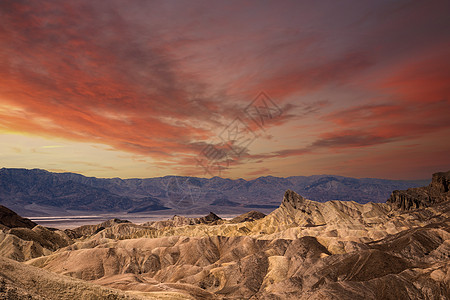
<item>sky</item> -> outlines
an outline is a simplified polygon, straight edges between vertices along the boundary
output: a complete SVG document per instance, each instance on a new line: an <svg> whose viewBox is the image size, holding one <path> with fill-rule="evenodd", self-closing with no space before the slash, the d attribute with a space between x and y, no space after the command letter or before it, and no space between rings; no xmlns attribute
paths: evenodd
<svg viewBox="0 0 450 300"><path fill-rule="evenodd" d="M268 175L281 177L320 174L397 179L427 179L433 172L450 170L450 32L450 1L173 1L17 1L1 0L0 5L0 167L17 168L39 168L57 172L73 172L99 177L140 178L173 175L251 179Z"/></svg>

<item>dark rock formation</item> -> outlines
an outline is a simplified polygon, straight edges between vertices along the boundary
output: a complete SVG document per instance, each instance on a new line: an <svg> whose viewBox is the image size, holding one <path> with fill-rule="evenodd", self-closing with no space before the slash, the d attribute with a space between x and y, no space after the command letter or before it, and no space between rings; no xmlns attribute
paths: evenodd
<svg viewBox="0 0 450 300"><path fill-rule="evenodd" d="M215 213L211 212L207 215L202 217L192 218L182 216L174 215L171 219L159 221L152 221L142 224L145 226L149 226L154 228L159 229L167 227L178 227L188 225L198 225L202 224L211 225L216 225L224 222L223 219L218 216Z"/></svg>
<svg viewBox="0 0 450 300"><path fill-rule="evenodd" d="M33 258L48 254L60 248L67 246L71 243L71 238L61 231L54 229L41 226L28 219L21 217L13 211L3 206L0 206L0 256L5 257L19 261L24 261ZM9 299L17 299L15 298L6 298Z"/></svg>
<svg viewBox="0 0 450 300"><path fill-rule="evenodd" d="M231 220L230 219L230 223L234 223L251 222L260 219L264 218L266 215L263 213L256 211L251 211L247 213L245 213L236 217Z"/></svg>
<svg viewBox="0 0 450 300"><path fill-rule="evenodd" d="M402 210L410 210L428 207L432 205L450 200L449 185L450 187L450 171L446 172L441 172L433 174L431 184L425 187L416 188L412 188L405 190L394 190L387 202L391 204L396 208Z"/></svg>
<svg viewBox="0 0 450 300"><path fill-rule="evenodd" d="M284 195L281 205L281 207L284 207L290 209L298 209L303 205L305 198L302 197L302 196L291 190L287 190Z"/></svg>
<svg viewBox="0 0 450 300"><path fill-rule="evenodd" d="M211 211L208 215L200 218L199 219L200 224L209 224L222 219L214 213L212 212Z"/></svg>
<svg viewBox="0 0 450 300"><path fill-rule="evenodd" d="M131 222L127 220L123 220L115 218L116 219L111 219L109 220L96 225L85 225L78 227L74 229L69 229L65 230L65 233L73 238L78 238L95 234L106 228L108 228L116 225L118 224L129 223Z"/></svg>
<svg viewBox="0 0 450 300"><path fill-rule="evenodd" d="M31 229L37 225L37 224L30 220L26 218L24 218L20 216L13 211L5 207L0 205L0 224L10 228L14 228L21 227L29 228Z"/></svg>

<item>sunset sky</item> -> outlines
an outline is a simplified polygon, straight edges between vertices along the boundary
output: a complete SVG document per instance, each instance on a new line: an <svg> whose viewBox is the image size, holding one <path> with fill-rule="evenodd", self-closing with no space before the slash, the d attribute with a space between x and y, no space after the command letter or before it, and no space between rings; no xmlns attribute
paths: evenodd
<svg viewBox="0 0 450 300"><path fill-rule="evenodd" d="M450 170L450 1L70 1L17 1L1 0L0 6L0 167L40 168L58 172L68 171L96 177L150 177L170 175L215 176L250 179L261 176L287 176L320 174L401 179L427 179L433 172Z"/></svg>

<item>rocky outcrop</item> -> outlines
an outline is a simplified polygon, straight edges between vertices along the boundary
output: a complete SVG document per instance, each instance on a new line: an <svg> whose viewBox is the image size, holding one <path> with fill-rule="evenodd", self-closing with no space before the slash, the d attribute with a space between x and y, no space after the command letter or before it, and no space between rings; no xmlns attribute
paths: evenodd
<svg viewBox="0 0 450 300"><path fill-rule="evenodd" d="M72 229L65 230L65 233L73 238L78 238L88 236L90 236L99 232L107 228L109 228L116 225L125 223L129 223L131 222L127 220L123 220L115 218L95 225L85 225Z"/></svg>
<svg viewBox="0 0 450 300"><path fill-rule="evenodd" d="M13 211L3 206L0 206L0 256L12 259L19 261L23 261L49 254L58 249L67 246L72 242L71 238L62 231L48 228L38 225L30 220L20 216Z"/></svg>
<svg viewBox="0 0 450 300"><path fill-rule="evenodd" d="M33 258L51 254L53 252L72 243L72 239L62 231L58 230L53 230L37 225L33 229L25 228L13 228L0 232L0 256L5 257L19 261L24 261Z"/></svg>
<svg viewBox="0 0 450 300"><path fill-rule="evenodd" d="M212 212L209 213L209 214L203 217L198 218L197 221L198 219L199 224L208 224L215 223L220 220L222 220L221 218L214 213ZM195 221L195 218L194 219Z"/></svg>
<svg viewBox="0 0 450 300"><path fill-rule="evenodd" d="M302 196L291 190L287 190L284 195L283 200L280 206L289 209L300 209L300 207L304 205L306 199L302 197Z"/></svg>
<svg viewBox="0 0 450 300"><path fill-rule="evenodd" d="M269 221L271 219L279 225L285 225L294 224L301 227L306 226L322 226L339 225L340 227L347 226L359 226L364 229L366 223L371 223L382 224L388 220L387 212L385 204L373 203L361 204L351 201L328 201L323 203L310 200L305 198L291 190L286 190L280 207L267 216L265 220Z"/></svg>
<svg viewBox="0 0 450 300"><path fill-rule="evenodd" d="M230 220L230 223L234 223L251 222L264 218L266 215L263 213L256 211L250 211L250 212L242 214Z"/></svg>
<svg viewBox="0 0 450 300"><path fill-rule="evenodd" d="M4 206L0 205L0 224L7 227L12 228L21 227L28 228L32 229L33 227L37 225L37 224L30 220L26 218L24 218L20 216L13 211Z"/></svg>
<svg viewBox="0 0 450 300"><path fill-rule="evenodd" d="M159 221L154 221L145 223L142 225L158 229L175 227L179 227L189 225L198 225L202 224L209 225L215 225L223 223L223 220L213 212L211 212L207 215L202 217L195 218L191 218L182 216L174 215L171 219Z"/></svg>
<svg viewBox="0 0 450 300"><path fill-rule="evenodd" d="M394 190L387 202L391 204L394 208L402 210L410 210L428 207L436 204L450 200L450 195L449 191L450 183L450 171L446 172L441 172L433 174L431 184L425 187L412 188L405 190Z"/></svg>

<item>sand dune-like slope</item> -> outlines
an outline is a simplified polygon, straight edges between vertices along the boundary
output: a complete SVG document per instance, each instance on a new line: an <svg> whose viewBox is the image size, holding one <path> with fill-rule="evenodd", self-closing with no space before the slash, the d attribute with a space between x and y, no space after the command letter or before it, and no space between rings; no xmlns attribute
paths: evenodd
<svg viewBox="0 0 450 300"><path fill-rule="evenodd" d="M126 293L92 284L85 281L63 276L44 270L20 263L0 256L0 299L51 299L49 300L73 299L145 299L136 295Z"/></svg>
<svg viewBox="0 0 450 300"><path fill-rule="evenodd" d="M0 255L9 258L19 261L24 261L33 258L45 255L48 255L59 248L67 246L73 242L71 238L64 232L59 230L52 230L38 225L31 229L27 228L3 228L0 232Z"/></svg>

